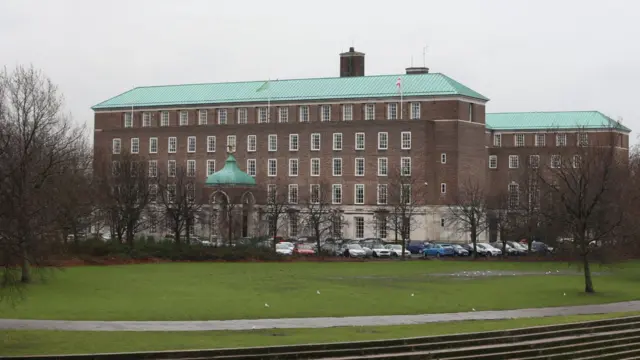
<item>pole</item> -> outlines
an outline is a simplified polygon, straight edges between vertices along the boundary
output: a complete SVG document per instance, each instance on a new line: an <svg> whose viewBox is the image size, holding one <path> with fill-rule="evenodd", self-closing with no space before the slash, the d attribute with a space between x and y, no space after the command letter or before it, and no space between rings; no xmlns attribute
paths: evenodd
<svg viewBox="0 0 640 360"><path fill-rule="evenodd" d="M400 120L403 120L403 92L402 85L401 83L400 90Z"/></svg>
<svg viewBox="0 0 640 360"><path fill-rule="evenodd" d="M267 123L270 123L270 116L271 112L270 107L271 89L270 88L271 84L271 80L269 78L268 83L269 84L267 90L268 94L267 119Z"/></svg>

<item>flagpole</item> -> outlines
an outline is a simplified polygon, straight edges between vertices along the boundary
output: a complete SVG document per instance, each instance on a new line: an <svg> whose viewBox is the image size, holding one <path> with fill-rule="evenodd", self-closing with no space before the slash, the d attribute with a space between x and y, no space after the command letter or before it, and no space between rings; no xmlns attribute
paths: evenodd
<svg viewBox="0 0 640 360"><path fill-rule="evenodd" d="M402 84L400 87L400 120L403 120L403 93Z"/></svg>
<svg viewBox="0 0 640 360"><path fill-rule="evenodd" d="M267 123L270 123L270 113L271 115L270 106L270 100L271 96L270 81L271 81L269 77L268 84L269 84L267 90L268 94L267 119Z"/></svg>

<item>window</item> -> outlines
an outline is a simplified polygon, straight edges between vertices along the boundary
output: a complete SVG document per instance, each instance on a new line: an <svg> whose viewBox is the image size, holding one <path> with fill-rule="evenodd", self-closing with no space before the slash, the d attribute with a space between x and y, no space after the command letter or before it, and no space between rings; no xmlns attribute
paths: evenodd
<svg viewBox="0 0 640 360"><path fill-rule="evenodd" d="M390 120L395 120L398 118L397 105L396 103L389 103L391 104L387 104L387 119Z"/></svg>
<svg viewBox="0 0 640 360"><path fill-rule="evenodd" d="M139 138L131 138L131 153L134 154L138 154L139 152Z"/></svg>
<svg viewBox="0 0 640 360"><path fill-rule="evenodd" d="M358 150L364 150L365 148L365 133L359 132L357 133L355 133L355 149Z"/></svg>
<svg viewBox="0 0 640 360"><path fill-rule="evenodd" d="M133 127L133 114L132 112L128 112L124 114L124 126L125 128L129 128Z"/></svg>
<svg viewBox="0 0 640 360"><path fill-rule="evenodd" d="M299 135L297 134L290 134L289 137L289 150L292 151L298 151L299 149Z"/></svg>
<svg viewBox="0 0 640 360"><path fill-rule="evenodd" d="M269 177L273 177L277 176L277 159L268 159L268 175Z"/></svg>
<svg viewBox="0 0 640 360"><path fill-rule="evenodd" d="M530 155L529 158L529 164L530 168L537 168L539 167L540 157L539 155Z"/></svg>
<svg viewBox="0 0 640 360"><path fill-rule="evenodd" d="M385 215L379 215L376 220L376 222L377 236L382 239L386 239L388 235L387 226L387 219Z"/></svg>
<svg viewBox="0 0 640 360"><path fill-rule="evenodd" d="M517 155L509 155L509 168L511 169L515 169L519 168L519 156Z"/></svg>
<svg viewBox="0 0 640 360"><path fill-rule="evenodd" d="M403 204L411 204L412 200L412 197L411 184L402 184L401 189L401 199Z"/></svg>
<svg viewBox="0 0 640 360"><path fill-rule="evenodd" d="M446 183L442 183L441 182L440 187L441 194L446 194L447 188Z"/></svg>
<svg viewBox="0 0 640 360"><path fill-rule="evenodd" d="M177 171L176 160L169 160L168 163L168 176L171 177L175 177Z"/></svg>
<svg viewBox="0 0 640 360"><path fill-rule="evenodd" d="M112 141L112 153L115 154L120 154L121 152L121 139L117 138L114 138Z"/></svg>
<svg viewBox="0 0 640 360"><path fill-rule="evenodd" d="M216 144L216 137L214 136L207 136L207 152L215 152Z"/></svg>
<svg viewBox="0 0 640 360"><path fill-rule="evenodd" d="M189 177L195 177L196 169L196 161L194 160L187 160L187 174L185 174Z"/></svg>
<svg viewBox="0 0 640 360"><path fill-rule="evenodd" d="M581 156L579 155L574 155L572 159L572 164L573 168L580 168L581 162Z"/></svg>
<svg viewBox="0 0 640 360"><path fill-rule="evenodd" d="M524 134L515 134L514 140L515 138L515 144L513 144L517 147L523 147L525 144L525 138Z"/></svg>
<svg viewBox="0 0 640 360"><path fill-rule="evenodd" d="M300 106L299 111L299 121L302 122L309 122L309 106L305 106Z"/></svg>
<svg viewBox="0 0 640 360"><path fill-rule="evenodd" d="M355 237L356 239L360 239L364 238L364 217L358 216L354 217L355 227Z"/></svg>
<svg viewBox="0 0 640 360"><path fill-rule="evenodd" d="M214 159L209 159L206 161L207 171L207 176L209 176L216 172L216 163Z"/></svg>
<svg viewBox="0 0 640 360"><path fill-rule="evenodd" d="M176 153L177 149L177 138L175 137L169 137L168 140L168 153Z"/></svg>
<svg viewBox="0 0 640 360"><path fill-rule="evenodd" d="M473 104L470 103L468 106L469 120L471 122L475 121L474 120L473 105Z"/></svg>
<svg viewBox="0 0 640 360"><path fill-rule="evenodd" d="M494 134L493 141L494 148L495 147L501 147L502 141L502 134Z"/></svg>
<svg viewBox="0 0 640 360"><path fill-rule="evenodd" d="M288 218L289 228L288 235L291 237L297 237L298 235L298 214L295 212L292 212L288 213Z"/></svg>
<svg viewBox="0 0 640 360"><path fill-rule="evenodd" d="M446 164L447 160L447 156L446 153L441 153L441 162L442 164Z"/></svg>
<svg viewBox="0 0 640 360"><path fill-rule="evenodd" d="M149 200L152 204L153 203L157 202L157 195L158 185L156 184L152 184L150 185L149 186ZM152 226L154 226L156 221L152 221ZM156 232L156 230L152 230L152 232ZM152 219L155 220L157 219Z"/></svg>
<svg viewBox="0 0 640 360"><path fill-rule="evenodd" d="M276 199L277 191L277 185L275 184L268 184L267 191L267 200L269 203L273 203Z"/></svg>
<svg viewBox="0 0 640 360"><path fill-rule="evenodd" d="M586 133L578 133L578 146L588 146L589 143L588 138L588 134Z"/></svg>
<svg viewBox="0 0 640 360"><path fill-rule="evenodd" d="M364 176L365 172L365 162L364 158L355 158L355 176Z"/></svg>
<svg viewBox="0 0 640 360"><path fill-rule="evenodd" d="M247 110L246 108L239 108L237 114L237 123L240 124L247 124L248 121Z"/></svg>
<svg viewBox="0 0 640 360"><path fill-rule="evenodd" d="M288 121L288 117L289 113L288 110L290 110L286 107L281 107L279 108L278 109L278 113L279 117L278 120L279 123L287 123Z"/></svg>
<svg viewBox="0 0 640 360"><path fill-rule="evenodd" d="M259 108L258 109L258 122L259 124L264 123L268 123L269 121L268 116L268 112L267 108L263 107Z"/></svg>
<svg viewBox="0 0 640 360"><path fill-rule="evenodd" d="M236 147L236 136L234 135L228 135L227 138L227 150L230 151L235 151Z"/></svg>
<svg viewBox="0 0 640 360"><path fill-rule="evenodd" d="M333 150L336 151L341 151L343 147L343 137L342 133L333 133Z"/></svg>
<svg viewBox="0 0 640 360"><path fill-rule="evenodd" d="M256 175L257 170L256 159L247 159L247 174L251 176L255 177Z"/></svg>
<svg viewBox="0 0 640 360"><path fill-rule="evenodd" d="M365 199L364 190L365 192L364 184L355 184L354 203L358 205L360 205L364 204Z"/></svg>
<svg viewBox="0 0 640 360"><path fill-rule="evenodd" d="M312 133L311 136L311 151L319 151L320 149L320 142L321 138L319 133Z"/></svg>
<svg viewBox="0 0 640 360"><path fill-rule="evenodd" d="M289 176L298 176L298 172L299 164L298 159L289 159Z"/></svg>
<svg viewBox="0 0 640 360"><path fill-rule="evenodd" d="M312 158L310 164L310 172L311 176L320 176L320 159L318 158Z"/></svg>
<svg viewBox="0 0 640 360"><path fill-rule="evenodd" d="M184 126L188 125L188 112L186 111L180 111L180 126Z"/></svg>
<svg viewBox="0 0 640 360"><path fill-rule="evenodd" d="M377 204L382 205L386 205L388 200L388 185L386 184L378 184L377 187Z"/></svg>
<svg viewBox="0 0 640 360"><path fill-rule="evenodd" d="M273 152L277 151L277 135L275 134L271 134L269 135L268 136L268 151Z"/></svg>
<svg viewBox="0 0 640 360"><path fill-rule="evenodd" d="M342 120L345 121L352 121L353 119L353 106L350 104L346 104L342 106Z"/></svg>
<svg viewBox="0 0 640 360"><path fill-rule="evenodd" d="M560 168L561 166L561 156L559 155L552 155L551 158L551 168Z"/></svg>
<svg viewBox="0 0 640 360"><path fill-rule="evenodd" d="M411 113L410 115L412 120L419 119L420 119L420 114L421 110L420 103L418 102L412 102L410 106L411 106Z"/></svg>
<svg viewBox="0 0 640 360"><path fill-rule="evenodd" d="M322 105L321 108L321 121L323 122L327 122L331 121L331 105Z"/></svg>
<svg viewBox="0 0 640 360"><path fill-rule="evenodd" d="M510 209L514 209L518 207L519 203L519 185L516 183L511 182L508 186L508 204Z"/></svg>
<svg viewBox="0 0 640 360"><path fill-rule="evenodd" d="M172 203L175 201L176 195L176 185L174 184L168 184L167 187L167 202Z"/></svg>
<svg viewBox="0 0 640 360"><path fill-rule="evenodd" d="M409 157L401 157L401 175L404 176L411 176L411 158Z"/></svg>
<svg viewBox="0 0 640 360"><path fill-rule="evenodd" d="M248 135L247 138L247 152L255 152L257 147L257 139L256 135Z"/></svg>
<svg viewBox="0 0 640 360"><path fill-rule="evenodd" d="M298 185L296 184L289 184L288 187L288 200L290 204L297 204L298 202Z"/></svg>
<svg viewBox="0 0 640 360"><path fill-rule="evenodd" d="M388 174L388 160L385 156L384 158L378 158L378 176L387 176Z"/></svg>
<svg viewBox="0 0 640 360"><path fill-rule="evenodd" d="M342 185L340 184L333 184L332 187L332 203L335 204L341 204L342 202Z"/></svg>
<svg viewBox="0 0 640 360"><path fill-rule="evenodd" d="M114 176L119 176L120 174L121 167L120 165L120 161L112 161L112 168L111 168L113 177Z"/></svg>
<svg viewBox="0 0 640 360"><path fill-rule="evenodd" d="M492 169L497 169L498 162L497 155L490 155L489 158L489 168Z"/></svg>
<svg viewBox="0 0 640 360"><path fill-rule="evenodd" d="M333 176L342 176L342 158L333 158L332 160Z"/></svg>
<svg viewBox="0 0 640 360"><path fill-rule="evenodd" d="M192 153L196 152L196 137L194 136L189 136L187 140L188 140L188 144L187 151L188 153Z"/></svg>
<svg viewBox="0 0 640 360"><path fill-rule="evenodd" d="M310 187L310 201L311 203L316 204L320 202L320 185L318 184L311 184Z"/></svg>
<svg viewBox="0 0 640 360"><path fill-rule="evenodd" d="M375 104L366 104L365 107L365 120L375 120Z"/></svg>
<svg viewBox="0 0 640 360"><path fill-rule="evenodd" d="M388 133L386 132L379 132L378 135L378 150L387 150L388 148Z"/></svg>
<svg viewBox="0 0 640 360"><path fill-rule="evenodd" d="M445 227L446 223L444 218L441 218L440 221L440 225L441 227Z"/></svg>
<svg viewBox="0 0 640 360"><path fill-rule="evenodd" d="M157 160L151 160L148 162L149 170L149 177L157 177L158 173L158 167Z"/></svg>
<svg viewBox="0 0 640 360"><path fill-rule="evenodd" d="M535 146L538 147L544 147L545 145L545 134L535 134Z"/></svg>
<svg viewBox="0 0 640 360"><path fill-rule="evenodd" d="M407 150L411 149L411 132L401 132L401 149L403 150Z"/></svg>
<svg viewBox="0 0 640 360"><path fill-rule="evenodd" d="M165 127L168 126L169 126L169 112L167 111L163 111L161 114L161 126Z"/></svg>
<svg viewBox="0 0 640 360"><path fill-rule="evenodd" d="M201 125L207 125L208 121L207 117L208 115L208 114L207 110L199 110L198 115L198 124Z"/></svg>
<svg viewBox="0 0 640 360"><path fill-rule="evenodd" d="M557 134L556 137L556 146L561 147L563 147L567 145L567 135L565 134Z"/></svg>
<svg viewBox="0 0 640 360"><path fill-rule="evenodd" d="M217 111L218 123L219 125L223 125L227 124L227 109L218 109Z"/></svg>
<svg viewBox="0 0 640 360"><path fill-rule="evenodd" d="M151 114L147 112L143 112L143 117L142 126L145 127L150 127L151 125Z"/></svg>
<svg viewBox="0 0 640 360"><path fill-rule="evenodd" d="M195 188L194 184L190 183L189 182L186 186L187 200L189 203L193 203L195 200ZM189 233L192 234L195 232L194 224L192 221L189 226Z"/></svg>

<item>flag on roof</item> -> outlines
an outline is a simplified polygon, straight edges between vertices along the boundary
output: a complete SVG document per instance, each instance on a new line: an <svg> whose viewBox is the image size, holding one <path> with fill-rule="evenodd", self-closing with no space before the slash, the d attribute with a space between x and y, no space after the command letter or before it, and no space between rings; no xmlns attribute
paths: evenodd
<svg viewBox="0 0 640 360"><path fill-rule="evenodd" d="M401 88L401 79L402 78L398 77L396 82L396 86L399 91Z"/></svg>

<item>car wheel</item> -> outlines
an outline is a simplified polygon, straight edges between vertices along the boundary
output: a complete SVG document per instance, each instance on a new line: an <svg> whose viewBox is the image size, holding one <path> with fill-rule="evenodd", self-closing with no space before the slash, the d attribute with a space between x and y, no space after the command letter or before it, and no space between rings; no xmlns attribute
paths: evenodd
<svg viewBox="0 0 640 360"><path fill-rule="evenodd" d="M395 252L394 252L390 255L393 257L398 257L398 254Z"/></svg>

